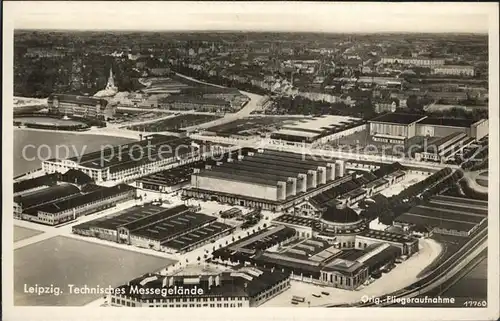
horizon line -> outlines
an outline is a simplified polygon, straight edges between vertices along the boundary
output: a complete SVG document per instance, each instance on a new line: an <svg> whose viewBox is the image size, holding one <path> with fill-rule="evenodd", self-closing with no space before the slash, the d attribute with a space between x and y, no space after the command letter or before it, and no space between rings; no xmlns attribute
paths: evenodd
<svg viewBox="0 0 500 321"><path fill-rule="evenodd" d="M220 33L242 33L246 32L257 33L301 33L324 34L360 34L364 35L385 34L408 34L431 35L447 34L466 35L482 35L486 36L489 35L489 31L485 31L481 32L477 31L435 31L437 32L427 31L424 32L420 31L336 31L292 30L288 31L282 30L263 30L255 29L256 30L249 29L247 30L235 29L159 29L80 29L50 28L14 28L13 32L20 31L31 31L70 32L140 32L151 33L164 32L171 33L182 32L180 33L188 32L207 33L211 32Z"/></svg>

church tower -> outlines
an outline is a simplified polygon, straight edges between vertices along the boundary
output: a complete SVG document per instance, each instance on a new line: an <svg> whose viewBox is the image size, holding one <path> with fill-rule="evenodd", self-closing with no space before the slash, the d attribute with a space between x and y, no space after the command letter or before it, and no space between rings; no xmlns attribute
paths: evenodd
<svg viewBox="0 0 500 321"><path fill-rule="evenodd" d="M115 84L112 69L110 69L110 73L106 87L106 90L117 90L117 86L116 88Z"/></svg>

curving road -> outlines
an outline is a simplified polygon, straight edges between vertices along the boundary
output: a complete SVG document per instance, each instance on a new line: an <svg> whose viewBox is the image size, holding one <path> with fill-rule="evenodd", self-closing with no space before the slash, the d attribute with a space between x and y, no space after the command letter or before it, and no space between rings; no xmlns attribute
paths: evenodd
<svg viewBox="0 0 500 321"><path fill-rule="evenodd" d="M259 109L258 102L263 96L256 94L243 91L240 90L240 92L250 98L250 99L242 109L235 113L227 114L221 119L188 128L188 129L201 128L207 128L212 126L224 124L232 121L250 116L252 112ZM176 73L177 76L202 84L208 85L220 88L227 88L227 87L205 82L182 74Z"/></svg>
<svg viewBox="0 0 500 321"><path fill-rule="evenodd" d="M487 170L479 170L481 171L470 172L466 172L464 173L464 177L466 180L469 187L476 191L480 193L487 194L488 192L488 188L487 186L483 186L477 183L476 179L478 179L478 178L487 180L489 179L481 174Z"/></svg>

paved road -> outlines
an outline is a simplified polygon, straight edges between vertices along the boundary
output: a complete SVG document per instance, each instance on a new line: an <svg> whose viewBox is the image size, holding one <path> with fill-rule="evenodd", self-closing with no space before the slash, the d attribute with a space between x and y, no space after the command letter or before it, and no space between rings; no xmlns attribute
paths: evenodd
<svg viewBox="0 0 500 321"><path fill-rule="evenodd" d="M467 181L469 187L476 191L480 193L487 194L488 192L488 187L482 186L477 183L476 179L480 178L485 179L481 174L481 173L485 172L485 170L481 170L481 171L470 172L466 172L465 171L464 176Z"/></svg>
<svg viewBox="0 0 500 321"><path fill-rule="evenodd" d="M249 97L251 99L242 109L235 113L227 114L221 119L211 122L191 127L188 129L195 128L206 128L227 123L242 118L247 117L254 111L259 109L258 102L263 96L247 92L239 91L243 94ZM176 73L177 76L196 82L220 88L226 88L226 87L202 81L196 79L182 74Z"/></svg>

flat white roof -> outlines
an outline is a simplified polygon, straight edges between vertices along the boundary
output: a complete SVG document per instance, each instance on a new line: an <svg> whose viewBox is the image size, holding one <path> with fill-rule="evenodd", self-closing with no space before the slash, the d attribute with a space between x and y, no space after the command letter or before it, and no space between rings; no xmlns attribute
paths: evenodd
<svg viewBox="0 0 500 321"><path fill-rule="evenodd" d="M311 118L294 121L289 121L284 125L291 129L296 129L300 131L300 129L321 131L324 130L320 127L327 127L332 128L336 125L340 126L342 122L350 122L362 120L359 118L344 116L326 115L328 116L324 116Z"/></svg>
<svg viewBox="0 0 500 321"><path fill-rule="evenodd" d="M320 133L307 132L303 131L296 130L282 129L275 132L274 132L275 134L290 135L303 137L307 137L308 138L318 136Z"/></svg>

